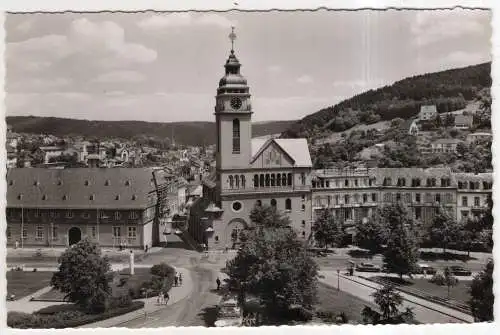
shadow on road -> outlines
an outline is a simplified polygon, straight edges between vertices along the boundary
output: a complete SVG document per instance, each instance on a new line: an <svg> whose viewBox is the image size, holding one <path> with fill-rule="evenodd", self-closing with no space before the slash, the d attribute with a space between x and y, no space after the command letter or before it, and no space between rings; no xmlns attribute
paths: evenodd
<svg viewBox="0 0 500 335"><path fill-rule="evenodd" d="M217 307L215 306L210 306L212 307L207 307L202 310L198 315L201 316L204 322L206 327L213 327L215 326L215 322L217 319Z"/></svg>

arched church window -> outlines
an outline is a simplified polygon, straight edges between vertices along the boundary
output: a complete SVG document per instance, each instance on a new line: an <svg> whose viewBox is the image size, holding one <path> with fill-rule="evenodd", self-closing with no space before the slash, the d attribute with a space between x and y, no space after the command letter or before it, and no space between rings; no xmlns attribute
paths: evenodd
<svg viewBox="0 0 500 335"><path fill-rule="evenodd" d="M281 175L282 174L278 173L276 179L276 186L281 186Z"/></svg>
<svg viewBox="0 0 500 335"><path fill-rule="evenodd" d="M238 188L239 188L240 184L239 175L235 175L234 177L235 181L235 187Z"/></svg>
<svg viewBox="0 0 500 335"><path fill-rule="evenodd" d="M229 187L232 188L234 187L234 181L233 176L229 176Z"/></svg>
<svg viewBox="0 0 500 335"><path fill-rule="evenodd" d="M240 122L238 119L234 119L233 122L233 153L239 153L240 151Z"/></svg>
<svg viewBox="0 0 500 335"><path fill-rule="evenodd" d="M254 186L255 188L259 187L259 177L256 173L254 176Z"/></svg>
<svg viewBox="0 0 500 335"><path fill-rule="evenodd" d="M285 204L285 209L287 210L291 210L292 208L292 204L291 199L287 198L289 199L286 199Z"/></svg>
<svg viewBox="0 0 500 335"><path fill-rule="evenodd" d="M271 175L267 174L265 176L265 186L268 187L270 186L270 176Z"/></svg>
<svg viewBox="0 0 500 335"><path fill-rule="evenodd" d="M287 177L288 181L288 186L292 186L293 182L292 181L292 174L290 173L288 173L288 179Z"/></svg>
<svg viewBox="0 0 500 335"><path fill-rule="evenodd" d="M271 186L276 186L276 177L274 173L272 174L271 175Z"/></svg>
<svg viewBox="0 0 500 335"><path fill-rule="evenodd" d="M245 176L243 175L240 176L241 186L243 188L245 188L246 180L245 181Z"/></svg>
<svg viewBox="0 0 500 335"><path fill-rule="evenodd" d="M282 174L282 186L287 186L287 179L286 174Z"/></svg>
<svg viewBox="0 0 500 335"><path fill-rule="evenodd" d="M275 199L271 199L270 203L273 208L276 208L277 203Z"/></svg>
<svg viewBox="0 0 500 335"><path fill-rule="evenodd" d="M260 187L264 187L265 185L264 174L260 174Z"/></svg>

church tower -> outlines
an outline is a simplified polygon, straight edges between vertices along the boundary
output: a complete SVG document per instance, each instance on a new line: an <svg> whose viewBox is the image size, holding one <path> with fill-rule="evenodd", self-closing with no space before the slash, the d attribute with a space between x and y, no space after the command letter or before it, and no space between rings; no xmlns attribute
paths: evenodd
<svg viewBox="0 0 500 335"><path fill-rule="evenodd" d="M225 65L225 73L224 77L220 79L217 91L215 111L216 120L217 142L216 161L218 173L224 170L235 169L244 169L249 167L251 158L251 140L252 136L251 127L251 117L252 113L251 108L249 88L247 85L247 81L240 73L240 69L241 65L235 55L234 48L234 42L236 38L233 27L229 36L232 45L230 53Z"/></svg>

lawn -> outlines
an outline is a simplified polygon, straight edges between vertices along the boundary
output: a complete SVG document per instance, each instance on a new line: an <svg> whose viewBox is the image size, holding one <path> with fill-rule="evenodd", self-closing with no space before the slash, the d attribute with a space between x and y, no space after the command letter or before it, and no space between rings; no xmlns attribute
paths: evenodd
<svg viewBox="0 0 500 335"><path fill-rule="evenodd" d="M17 271L8 271L6 275L7 281L7 292L8 296L15 295L15 299L19 299L23 297L28 296L41 289L50 285L50 281L52 277L53 272L43 272L39 271L35 272Z"/></svg>
<svg viewBox="0 0 500 335"><path fill-rule="evenodd" d="M111 284L111 288L114 296L119 296L124 294L128 294L129 287L134 287L146 281L151 280L152 276L150 272L150 268L136 268L133 276L128 275L128 269L122 270L119 274L115 276L115 280ZM37 298L40 300L57 301L63 301L64 294L57 290L53 289ZM127 282L121 286L119 280L121 278L127 278Z"/></svg>
<svg viewBox="0 0 500 335"><path fill-rule="evenodd" d="M435 284L428 281L428 279L419 278L417 279L405 279L403 285L401 285L400 278L390 277L380 277L387 280L395 281L395 283L402 286L397 287L402 291L405 291L405 288L409 288L418 290L426 293L427 294L435 296L446 299L447 297L447 286L439 286ZM468 289L471 284L471 281L461 280L458 277L459 281L456 286L450 288L450 300L454 300L463 303L467 303L470 298L470 293L469 295Z"/></svg>
<svg viewBox="0 0 500 335"><path fill-rule="evenodd" d="M362 318L361 313L364 307L367 306L378 310L378 308L372 304L347 293L325 285L320 283L318 286L318 303L316 306L316 310L330 311L336 314L343 312L345 313L350 323L362 324Z"/></svg>

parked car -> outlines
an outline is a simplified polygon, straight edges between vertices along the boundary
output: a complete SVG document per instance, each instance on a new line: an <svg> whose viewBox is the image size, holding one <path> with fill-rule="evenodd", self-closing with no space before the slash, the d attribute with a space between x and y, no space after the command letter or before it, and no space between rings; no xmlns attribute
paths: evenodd
<svg viewBox="0 0 500 335"><path fill-rule="evenodd" d="M419 264L417 265L416 274L424 274L433 275L437 272L436 269L426 264Z"/></svg>
<svg viewBox="0 0 500 335"><path fill-rule="evenodd" d="M380 272L380 268L370 263L361 263L356 266L356 271L363 272Z"/></svg>
<svg viewBox="0 0 500 335"><path fill-rule="evenodd" d="M215 321L215 327L236 327L241 326L242 322L242 316L241 309L238 304L236 299L233 297L223 297L220 302L218 306L218 314L217 321Z"/></svg>
<svg viewBox="0 0 500 335"><path fill-rule="evenodd" d="M472 274L473 273L469 270L461 266L451 266L450 269L452 274L456 276L471 276Z"/></svg>

